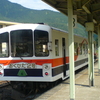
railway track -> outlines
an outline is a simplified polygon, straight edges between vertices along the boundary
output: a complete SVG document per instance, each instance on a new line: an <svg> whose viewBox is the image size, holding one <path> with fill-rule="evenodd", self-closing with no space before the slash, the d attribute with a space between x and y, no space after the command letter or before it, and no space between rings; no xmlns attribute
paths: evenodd
<svg viewBox="0 0 100 100"><path fill-rule="evenodd" d="M0 81L0 88L6 87L6 86L10 85L9 81Z"/></svg>
<svg viewBox="0 0 100 100"><path fill-rule="evenodd" d="M9 81L0 81L0 100L13 100L9 97L11 97L11 92L10 85Z"/></svg>

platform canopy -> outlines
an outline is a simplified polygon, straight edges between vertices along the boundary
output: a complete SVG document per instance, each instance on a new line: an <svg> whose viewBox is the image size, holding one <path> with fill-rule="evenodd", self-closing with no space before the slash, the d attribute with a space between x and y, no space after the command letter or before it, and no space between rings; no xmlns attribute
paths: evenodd
<svg viewBox="0 0 100 100"><path fill-rule="evenodd" d="M85 26L85 24L88 20L89 22L89 18L88 15L92 15L93 19L93 21L95 24L95 33L97 33L97 25L99 25L100 23L100 0L73 0L73 4L74 14L77 15L77 19L78 23L79 23L84 26ZM59 11L66 15L68 15L68 8L67 1L69 0L41 0L43 1L50 5Z"/></svg>

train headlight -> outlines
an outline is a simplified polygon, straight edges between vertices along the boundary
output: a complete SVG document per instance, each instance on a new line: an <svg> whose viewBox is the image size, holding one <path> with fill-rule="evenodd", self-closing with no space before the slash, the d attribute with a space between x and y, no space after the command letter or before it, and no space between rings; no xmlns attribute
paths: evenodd
<svg viewBox="0 0 100 100"><path fill-rule="evenodd" d="M43 76L46 77L50 77L51 75L51 64L50 63L47 63L43 64Z"/></svg>
<svg viewBox="0 0 100 100"><path fill-rule="evenodd" d="M43 66L44 70L49 70L50 68L51 67L47 64L44 64Z"/></svg>

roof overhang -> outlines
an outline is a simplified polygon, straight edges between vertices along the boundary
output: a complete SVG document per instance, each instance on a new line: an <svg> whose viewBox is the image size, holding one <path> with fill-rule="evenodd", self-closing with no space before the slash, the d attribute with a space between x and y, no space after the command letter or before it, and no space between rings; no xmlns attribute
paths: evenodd
<svg viewBox="0 0 100 100"><path fill-rule="evenodd" d="M87 22L92 22L90 21L94 22L95 26L95 31L97 34L97 27L100 23L100 0L73 0L73 6L74 14L77 15L77 19L78 23L79 23L84 26L85 26L86 21ZM68 11L67 0L41 0L43 1L50 5L59 11L66 15L68 15Z"/></svg>

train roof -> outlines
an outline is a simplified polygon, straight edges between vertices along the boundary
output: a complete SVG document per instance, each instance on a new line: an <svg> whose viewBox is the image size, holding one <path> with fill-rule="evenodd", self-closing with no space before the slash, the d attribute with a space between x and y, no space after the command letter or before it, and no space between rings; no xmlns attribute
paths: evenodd
<svg viewBox="0 0 100 100"><path fill-rule="evenodd" d="M39 26L43 26L45 25L37 24L32 24L22 23L24 24L13 25L5 27L0 29L0 33L2 31L6 31L7 29L7 31L20 29L25 29L38 28Z"/></svg>
<svg viewBox="0 0 100 100"><path fill-rule="evenodd" d="M69 32L61 29L59 29L54 27L50 27L53 29L59 31L66 33L67 33ZM82 37L82 38L84 37L78 34L74 34L74 36ZM84 38L86 38L85 36Z"/></svg>
<svg viewBox="0 0 100 100"><path fill-rule="evenodd" d="M3 32L9 31L8 32L12 30L23 29L28 29L35 28L33 29L37 28L35 29L42 29L45 25L45 30L47 28L51 28L53 30L59 31L64 33L68 33L68 31L66 31L53 27L50 26L46 24L42 23L33 24L31 23L22 23L24 24L20 23L22 24L13 25L5 27L0 29L0 33ZM73 34L76 36L83 37L81 35ZM33 28L33 26L34 26L34 27Z"/></svg>

